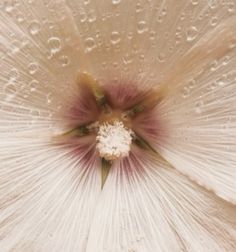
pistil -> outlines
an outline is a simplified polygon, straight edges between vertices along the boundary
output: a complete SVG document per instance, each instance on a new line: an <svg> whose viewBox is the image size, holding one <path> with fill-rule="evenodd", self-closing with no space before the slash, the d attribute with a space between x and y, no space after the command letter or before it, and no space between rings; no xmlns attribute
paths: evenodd
<svg viewBox="0 0 236 252"><path fill-rule="evenodd" d="M107 160L114 160L128 156L129 154L132 142L132 137L133 131L127 128L126 128L122 121L117 120L112 123L104 123L100 125L97 135L96 139L97 141L97 147L100 157L101 157Z"/></svg>

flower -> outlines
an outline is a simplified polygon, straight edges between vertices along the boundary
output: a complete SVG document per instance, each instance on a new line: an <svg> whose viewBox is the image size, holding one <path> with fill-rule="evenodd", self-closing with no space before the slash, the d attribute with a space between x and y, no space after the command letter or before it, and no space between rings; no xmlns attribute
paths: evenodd
<svg viewBox="0 0 236 252"><path fill-rule="evenodd" d="M236 131L236 88L236 16L235 1L205 0L156 1L152 0L57 0L53 1L35 0L5 0L0 3L0 64L1 68L0 103L0 247L2 252L50 251L57 252L87 252L216 251L236 251L236 157L235 153Z"/></svg>

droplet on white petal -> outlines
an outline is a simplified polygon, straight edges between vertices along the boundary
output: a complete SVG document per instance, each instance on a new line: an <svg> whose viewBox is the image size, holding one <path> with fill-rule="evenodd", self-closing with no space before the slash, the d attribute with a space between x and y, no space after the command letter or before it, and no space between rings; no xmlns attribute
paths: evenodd
<svg viewBox="0 0 236 252"><path fill-rule="evenodd" d="M52 37L48 39L48 42L47 40L50 49L51 55L53 55L57 53L61 50L61 42L60 38L56 37Z"/></svg>
<svg viewBox="0 0 236 252"><path fill-rule="evenodd" d="M28 28L30 33L30 34L35 35L40 31L41 26L39 22L35 20L31 22ZM22 21L20 18L20 23Z"/></svg>
<svg viewBox="0 0 236 252"><path fill-rule="evenodd" d="M95 41L91 36L89 39L88 37L85 41L85 45L86 49L85 52L90 52L94 49L96 45L95 46Z"/></svg>
<svg viewBox="0 0 236 252"><path fill-rule="evenodd" d="M195 38L196 40L196 38L198 34L198 29L194 26L193 26L189 28L186 33L187 39L187 41L193 41Z"/></svg>

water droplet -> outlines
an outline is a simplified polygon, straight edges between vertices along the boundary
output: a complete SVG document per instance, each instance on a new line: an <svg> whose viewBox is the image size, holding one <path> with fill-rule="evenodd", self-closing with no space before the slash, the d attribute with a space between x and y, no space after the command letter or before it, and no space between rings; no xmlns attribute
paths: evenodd
<svg viewBox="0 0 236 252"><path fill-rule="evenodd" d="M19 76L19 71L15 68L13 68L9 73L8 77L9 75L9 82L14 82Z"/></svg>
<svg viewBox="0 0 236 252"><path fill-rule="evenodd" d="M38 69L38 64L35 62L31 63L28 65L29 74L30 73L32 75L36 73Z"/></svg>
<svg viewBox="0 0 236 252"><path fill-rule="evenodd" d="M6 84L4 88L4 90L6 93L7 94L15 94L17 90L15 84L14 83L10 83L10 82Z"/></svg>
<svg viewBox="0 0 236 252"><path fill-rule="evenodd" d="M116 68L120 65L116 62L113 62L112 64L114 68Z"/></svg>
<svg viewBox="0 0 236 252"><path fill-rule="evenodd" d="M138 23L137 30L139 34L141 34L147 31L148 29L146 21L141 21Z"/></svg>
<svg viewBox="0 0 236 252"><path fill-rule="evenodd" d="M112 4L115 5L117 5L121 3L121 0L112 0Z"/></svg>
<svg viewBox="0 0 236 252"><path fill-rule="evenodd" d="M191 0L192 5L198 5L199 1L200 0Z"/></svg>
<svg viewBox="0 0 236 252"><path fill-rule="evenodd" d="M211 63L210 67L211 71L215 71L216 70L218 65L218 61L216 60L215 60Z"/></svg>
<svg viewBox="0 0 236 252"><path fill-rule="evenodd" d="M40 116L40 111L38 110L31 110L30 113L33 117L36 117ZM35 119L36 118L34 118L34 119Z"/></svg>
<svg viewBox="0 0 236 252"><path fill-rule="evenodd" d="M162 16L165 16L167 13L167 9L168 8L164 7L161 12Z"/></svg>
<svg viewBox="0 0 236 252"><path fill-rule="evenodd" d="M88 52L92 51L95 47L95 42L93 38L91 37L90 37L86 39L85 42L86 50L84 51Z"/></svg>
<svg viewBox="0 0 236 252"><path fill-rule="evenodd" d="M230 57L228 55L224 57L223 60L222 65L227 65L229 63Z"/></svg>
<svg viewBox="0 0 236 252"><path fill-rule="evenodd" d="M195 112L198 114L202 113L202 109L204 104L203 101L199 101L195 103Z"/></svg>
<svg viewBox="0 0 236 252"><path fill-rule="evenodd" d="M216 26L218 22L218 19L215 15L213 18L212 16L210 23L212 26Z"/></svg>
<svg viewBox="0 0 236 252"><path fill-rule="evenodd" d="M230 12L234 12L235 10L235 4L232 2L231 1L228 5L228 11Z"/></svg>
<svg viewBox="0 0 236 252"><path fill-rule="evenodd" d="M188 97L190 93L190 89L188 87L184 87L182 91L182 96L183 98L187 98Z"/></svg>
<svg viewBox="0 0 236 252"><path fill-rule="evenodd" d="M112 44L116 44L120 42L121 38L120 37L120 33L116 31L113 31L111 34L111 42Z"/></svg>
<svg viewBox="0 0 236 252"><path fill-rule="evenodd" d="M47 40L49 41L47 41L50 47L51 54L53 55L57 53L61 50L61 40L57 37L52 37Z"/></svg>
<svg viewBox="0 0 236 252"><path fill-rule="evenodd" d="M145 55L144 54L140 54L139 57L139 61L142 62L145 60Z"/></svg>
<svg viewBox="0 0 236 252"><path fill-rule="evenodd" d="M59 60L64 68L66 66L70 63L70 61L68 57L69 56L63 55L59 57Z"/></svg>
<svg viewBox="0 0 236 252"><path fill-rule="evenodd" d="M17 21L20 23L22 23L24 21L24 17L22 15L18 15L17 17Z"/></svg>
<svg viewBox="0 0 236 252"><path fill-rule="evenodd" d="M131 63L133 59L132 60L132 56L128 54L127 54L123 57L123 61L126 65L127 64Z"/></svg>
<svg viewBox="0 0 236 252"><path fill-rule="evenodd" d="M38 21L35 20L31 22L28 28L29 31L31 35L35 35L39 32L41 27Z"/></svg>
<svg viewBox="0 0 236 252"><path fill-rule="evenodd" d="M217 1L219 0L208 0L208 4L211 9L215 9L217 6Z"/></svg>
<svg viewBox="0 0 236 252"><path fill-rule="evenodd" d="M14 40L13 42L12 40L11 46L12 44L12 49L11 50L13 54L14 54L20 51L20 49L22 45L20 41L16 40Z"/></svg>
<svg viewBox="0 0 236 252"><path fill-rule="evenodd" d="M143 8L141 3L137 3L136 6L136 12L138 13L144 10L143 9Z"/></svg>
<svg viewBox="0 0 236 252"><path fill-rule="evenodd" d="M217 88L218 85L217 82L212 82L210 86L210 89L213 90L216 88Z"/></svg>
<svg viewBox="0 0 236 252"><path fill-rule="evenodd" d="M133 37L133 33L132 32L128 32L127 37L127 38L131 40Z"/></svg>
<svg viewBox="0 0 236 252"><path fill-rule="evenodd" d="M156 35L156 32L155 31L151 31L150 34L149 38L151 39L149 40L154 40Z"/></svg>
<svg viewBox="0 0 236 252"><path fill-rule="evenodd" d="M194 26L193 26L189 28L186 33L187 39L187 41L192 41L197 37L198 33L198 29Z"/></svg>
<svg viewBox="0 0 236 252"><path fill-rule="evenodd" d="M33 80L29 83L30 89L31 92L35 92L39 83L37 80Z"/></svg>
<svg viewBox="0 0 236 252"><path fill-rule="evenodd" d="M163 18L160 14L157 19L157 22L162 23L163 22Z"/></svg>
<svg viewBox="0 0 236 252"><path fill-rule="evenodd" d="M9 13L12 12L14 6L13 5L12 1L9 1L5 3L5 11Z"/></svg>
<svg viewBox="0 0 236 252"><path fill-rule="evenodd" d="M52 95L50 94L49 93L46 97L48 105L49 104L52 102Z"/></svg>
<svg viewBox="0 0 236 252"><path fill-rule="evenodd" d="M223 77L216 80L217 85L221 87L225 85L226 83L224 78Z"/></svg>
<svg viewBox="0 0 236 252"><path fill-rule="evenodd" d="M88 14L88 21L91 23L95 21L96 21L97 16L96 18L96 12L93 10L91 10Z"/></svg>
<svg viewBox="0 0 236 252"><path fill-rule="evenodd" d="M190 79L188 82L188 87L191 89L193 89L196 83L197 82L193 79Z"/></svg>
<svg viewBox="0 0 236 252"><path fill-rule="evenodd" d="M83 23L87 20L87 16L86 13L82 12L84 13L80 13L80 22Z"/></svg>
<svg viewBox="0 0 236 252"><path fill-rule="evenodd" d="M158 56L158 58L157 58L159 62L165 62L166 58L166 55L164 53L160 53Z"/></svg>

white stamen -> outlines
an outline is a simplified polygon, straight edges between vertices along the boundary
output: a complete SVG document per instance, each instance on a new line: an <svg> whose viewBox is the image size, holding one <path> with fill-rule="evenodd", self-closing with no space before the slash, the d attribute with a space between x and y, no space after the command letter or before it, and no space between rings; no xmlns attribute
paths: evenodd
<svg viewBox="0 0 236 252"><path fill-rule="evenodd" d="M105 123L101 125L100 125L96 139L97 141L97 148L99 152L100 156L108 160L112 160L123 157L128 156L130 150L132 139L132 131L126 128L123 123L119 121L115 121L115 122L111 124L109 123Z"/></svg>

